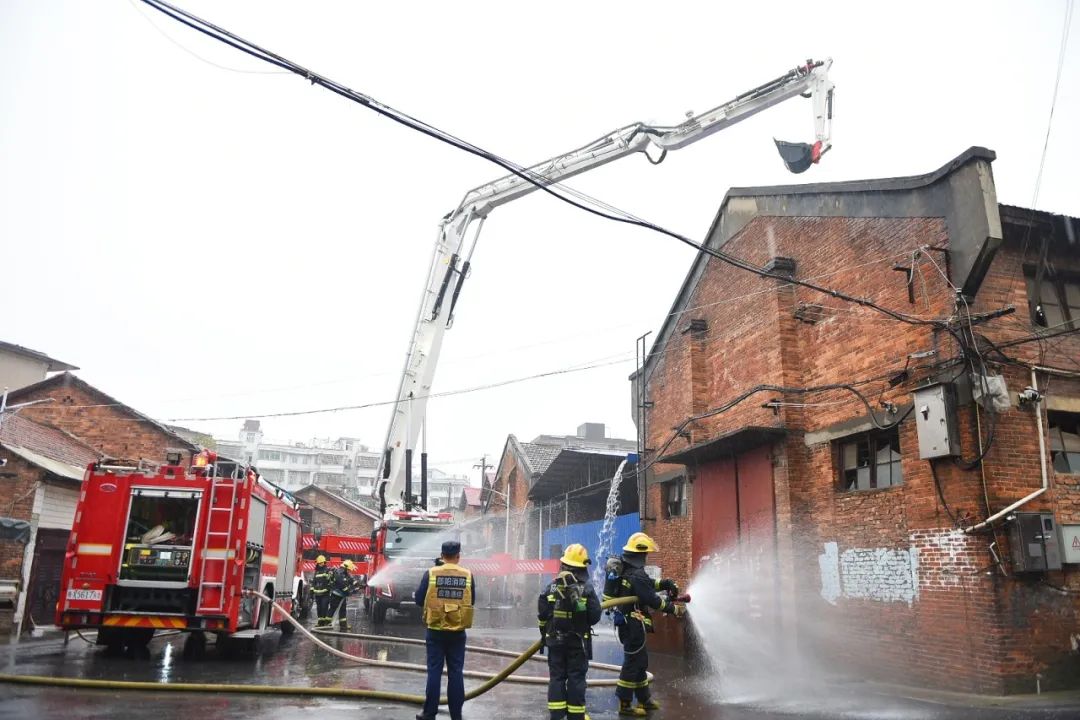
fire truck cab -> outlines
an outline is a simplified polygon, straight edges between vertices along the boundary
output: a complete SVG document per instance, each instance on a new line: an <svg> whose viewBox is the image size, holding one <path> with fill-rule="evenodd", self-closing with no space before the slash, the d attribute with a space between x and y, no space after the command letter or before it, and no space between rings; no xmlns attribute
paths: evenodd
<svg viewBox="0 0 1080 720"><path fill-rule="evenodd" d="M201 655L207 632L215 633L223 648L232 639L255 638L275 626L288 634L294 629L276 608L245 591L256 590L274 599L291 614L299 611L294 600L302 596L300 519L296 501L287 492L260 478L255 470L206 451L197 455L191 468L170 464L153 469L92 463L85 474L64 562L56 620L65 630L92 628L98 630L97 643L116 651L141 652L158 629L191 632L184 654Z"/></svg>
<svg viewBox="0 0 1080 720"><path fill-rule="evenodd" d="M390 609L398 613L418 615L413 596L422 576L440 555L441 545L445 540L458 538L451 513L397 510L389 512L383 520L378 521L371 540L368 569L369 573L363 595L364 608L374 624L383 624Z"/></svg>

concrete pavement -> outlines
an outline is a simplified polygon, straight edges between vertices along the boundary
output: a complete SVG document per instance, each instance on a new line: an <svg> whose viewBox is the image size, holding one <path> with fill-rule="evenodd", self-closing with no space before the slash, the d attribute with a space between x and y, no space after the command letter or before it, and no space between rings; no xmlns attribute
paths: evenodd
<svg viewBox="0 0 1080 720"><path fill-rule="evenodd" d="M786 690L781 676L767 692L740 693L739 688L725 688L718 677L695 675L680 659L654 656L652 667L657 676L656 695L664 707L655 717L714 720L772 720L778 718L896 720L1061 720L1080 717L1080 694L1035 698L987 698L856 683ZM150 659L114 658L74 636L66 648L57 637L32 641L0 649L0 672L155 682L228 683L370 688L422 693L424 677L418 673L350 665L317 648L300 635L287 638L275 634L261 643L259 655L226 659L211 648L201 662L182 659L183 635L157 639L150 645ZM318 698L54 689L5 685L0 693L0 718L91 718L105 720L125 718L228 720L232 718L295 719L305 713L317 712L320 720L357 717L358 712L385 720L412 720L418 708L412 706ZM547 717L545 691L542 686L504 684L465 706L467 718L543 719ZM518 650L527 646L537 637L533 628L494 628L503 621L481 612L469 643ZM384 659L423 663L423 648L336 638L332 643L349 653ZM618 712L611 688L594 688L589 691L588 707L593 720L614 720ZM596 644L597 661L618 662L621 654L609 628L601 627ZM506 665L507 659L471 655L466 667L493 672ZM387 634L420 637L421 629L406 621L393 621L383 628ZM529 663L523 672L544 675L543 665ZM359 632L370 631L361 623L356 623Z"/></svg>

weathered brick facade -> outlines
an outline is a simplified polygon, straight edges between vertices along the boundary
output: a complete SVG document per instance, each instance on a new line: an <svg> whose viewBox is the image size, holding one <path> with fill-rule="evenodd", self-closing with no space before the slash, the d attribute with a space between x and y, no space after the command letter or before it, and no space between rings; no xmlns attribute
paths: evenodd
<svg viewBox="0 0 1080 720"><path fill-rule="evenodd" d="M181 464L190 464L192 455L199 450L196 446L128 406L123 404L72 374L66 372L10 393L9 404L20 404L37 401L45 401L20 410L22 416L39 423L61 429L93 447L106 456L123 461L145 460L163 464L169 451L179 451L182 455Z"/></svg>
<svg viewBox="0 0 1080 720"><path fill-rule="evenodd" d="M0 490L0 515L30 523L26 542L0 538L0 579L19 583L21 595L12 608L0 608L0 633L12 631L19 615L27 622L34 612L39 623L48 615L59 583L54 584L63 552L56 552L57 541L67 533L74 510L75 496L84 467L100 457L92 448L66 433L29 421L17 411L0 414ZM31 566L25 566L29 557Z"/></svg>
<svg viewBox="0 0 1080 720"><path fill-rule="evenodd" d="M979 533L964 530L1041 487L1038 420L1046 431L1046 409L1080 403L1080 335L1004 346L1041 330L1031 320L1022 263L1035 263L1043 241L1057 273L1080 273L1080 251L1047 229L1061 218L986 205L1001 216L1005 239L994 254L969 307L973 317L1013 305L1015 313L981 322L955 324L956 333L973 332L990 369L1005 376L1013 407L992 417L965 394L956 336L919 320L966 316L949 281L963 226L945 212L907 217L885 211L873 217L874 196L866 196L857 216L755 216L724 242L724 252L759 266L783 268L794 259L794 275L914 317L905 323L839 298L750 273L713 258L691 277L648 365L648 448L652 449L650 475L654 479L685 472L694 484L688 517L667 519L652 509L642 524L662 547L656 561L681 583L724 547L741 546L768 559L762 572L775 581L775 620L783 632L835 662L895 681L989 692L1033 691L1036 673L1043 673L1042 688L1078 682L1080 661L1073 647L1080 634L1080 572L1074 564L1053 572L1029 575L1013 573L1004 523ZM797 388L850 384L867 398L879 423L903 417L899 427L901 484L878 489L841 491L837 442L871 427L867 407L847 388L800 392ZM973 458L993 427L993 440L981 468L965 469L948 459L920 460L911 391L931 378L961 380L958 417L963 457ZM1050 470L1048 492L1020 509L1053 511L1058 523L1080 523L1080 477ZM1037 382L1048 398L1037 410L1017 407L1016 393L1032 383L1030 364L1073 370L1037 372ZM928 208L946 188L935 185L945 174L919 189ZM648 508L661 508L662 485L649 486ZM811 631L822 622L844 630L822 637ZM900 179L879 194L913 192ZM822 197L857 191L820 186ZM1021 215L1031 216L1034 230L1027 233Z"/></svg>
<svg viewBox="0 0 1080 720"><path fill-rule="evenodd" d="M322 532L368 537L373 530L377 514L372 511L314 485L310 485L294 493L296 497L312 507L312 521L313 529L320 528Z"/></svg>

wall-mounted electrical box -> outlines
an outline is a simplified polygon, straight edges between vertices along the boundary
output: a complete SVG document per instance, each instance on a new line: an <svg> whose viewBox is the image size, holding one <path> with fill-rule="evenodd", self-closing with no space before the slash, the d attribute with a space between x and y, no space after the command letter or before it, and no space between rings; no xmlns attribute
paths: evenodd
<svg viewBox="0 0 1080 720"><path fill-rule="evenodd" d="M914 393L914 411L921 459L960 455L959 435L957 430L955 388L950 384L937 384L918 389Z"/></svg>
<svg viewBox="0 0 1080 720"><path fill-rule="evenodd" d="M1041 572L1061 569L1061 556L1058 530L1052 513L1026 513L1020 512L1010 516L1009 535L1014 572Z"/></svg>
<svg viewBox="0 0 1080 720"><path fill-rule="evenodd" d="M1063 562L1069 564L1080 564L1080 525L1074 524L1067 525L1059 525Z"/></svg>

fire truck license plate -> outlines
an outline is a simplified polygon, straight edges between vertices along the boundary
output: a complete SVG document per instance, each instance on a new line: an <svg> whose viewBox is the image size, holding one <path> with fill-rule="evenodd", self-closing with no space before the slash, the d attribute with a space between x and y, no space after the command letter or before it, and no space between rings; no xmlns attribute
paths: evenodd
<svg viewBox="0 0 1080 720"><path fill-rule="evenodd" d="M67 589L67 600L86 601L101 601L102 597L102 589Z"/></svg>

